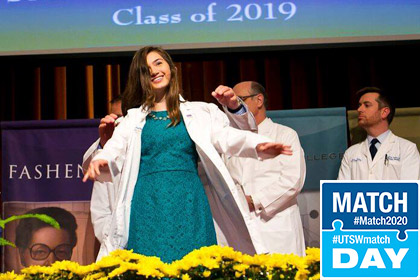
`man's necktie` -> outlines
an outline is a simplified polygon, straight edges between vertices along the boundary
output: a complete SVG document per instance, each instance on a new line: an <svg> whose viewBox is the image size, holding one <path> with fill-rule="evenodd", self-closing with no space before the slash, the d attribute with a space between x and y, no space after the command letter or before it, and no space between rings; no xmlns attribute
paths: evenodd
<svg viewBox="0 0 420 280"><path fill-rule="evenodd" d="M377 149L375 145L377 143L379 143L379 140L375 138L373 139L372 140L369 148L372 159L373 160L377 152Z"/></svg>

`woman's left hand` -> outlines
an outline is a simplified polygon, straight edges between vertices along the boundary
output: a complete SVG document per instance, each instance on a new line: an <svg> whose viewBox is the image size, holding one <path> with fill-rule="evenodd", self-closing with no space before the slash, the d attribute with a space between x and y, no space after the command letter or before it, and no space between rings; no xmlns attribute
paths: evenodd
<svg viewBox="0 0 420 280"><path fill-rule="evenodd" d="M286 145L279 143L268 142L266 143L257 144L256 149L258 152L262 152L275 156L282 154L291 156L293 153L293 152L290 145Z"/></svg>

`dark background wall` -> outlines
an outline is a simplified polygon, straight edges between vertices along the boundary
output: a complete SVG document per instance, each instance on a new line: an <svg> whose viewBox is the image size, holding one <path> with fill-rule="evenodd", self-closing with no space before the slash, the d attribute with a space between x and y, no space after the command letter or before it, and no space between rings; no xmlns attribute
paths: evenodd
<svg viewBox="0 0 420 280"><path fill-rule="evenodd" d="M211 92L220 84L232 86L239 81L248 80L257 80L265 86L269 95L269 110L285 109L314 108L343 106L355 110L357 102L353 94L363 86L379 86L393 95L398 107L413 107L420 106L420 91L419 87L420 73L420 41L381 44L336 46L316 46L281 49L251 49L175 51L171 52L180 74L185 97L190 100L198 100L212 102ZM30 56L0 57L0 88L1 112L1 121L20 120L75 119L103 117L109 110L108 101L123 91L131 58L134 52L124 53Z"/></svg>

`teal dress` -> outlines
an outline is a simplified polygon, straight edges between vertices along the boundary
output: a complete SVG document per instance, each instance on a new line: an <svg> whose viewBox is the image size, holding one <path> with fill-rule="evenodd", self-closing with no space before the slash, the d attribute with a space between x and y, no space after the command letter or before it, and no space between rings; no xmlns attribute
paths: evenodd
<svg viewBox="0 0 420 280"><path fill-rule="evenodd" d="M197 155L195 146L188 134L183 119L176 127L167 127L171 119L154 119L159 117L163 118L167 116L167 111L152 112L155 118L148 115L141 136L141 158L138 178L135 187L131 205L131 210L129 236L127 247L137 253L150 256L157 256L167 263L180 259L188 253L203 246L216 245L216 237L211 213L207 197L197 171Z"/></svg>

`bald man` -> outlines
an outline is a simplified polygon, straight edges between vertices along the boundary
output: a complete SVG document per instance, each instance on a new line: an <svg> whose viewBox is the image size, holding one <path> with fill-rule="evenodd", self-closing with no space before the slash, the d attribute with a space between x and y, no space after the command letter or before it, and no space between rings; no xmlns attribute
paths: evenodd
<svg viewBox="0 0 420 280"><path fill-rule="evenodd" d="M296 198L303 186L306 173L306 168L304 156L297 133L292 128L275 123L266 116L267 95L263 86L256 82L248 81L237 84L233 89L220 85L213 95L221 104L231 109L224 108L230 118L236 117L228 112L235 112L235 106L239 111L241 103L234 100L238 98L247 105L248 109L253 115L258 126L258 134L264 135L277 142L286 143L292 146L293 156L285 156L281 155L269 160L260 161L252 159L235 157L225 158L225 162L232 177L237 185L241 186L247 201L249 209L253 217L258 223L260 233L264 239L266 251L256 253L293 253L301 256L305 255L305 245L302 224Z"/></svg>

